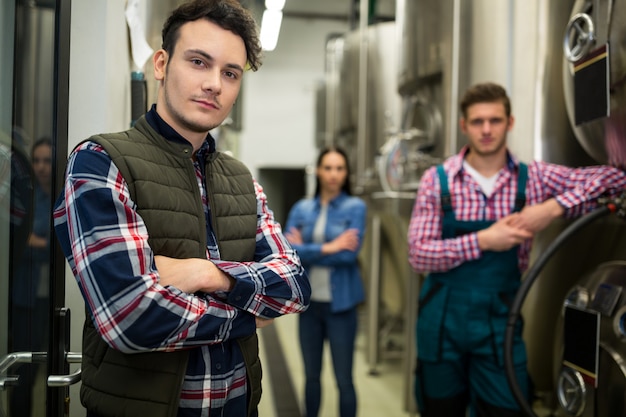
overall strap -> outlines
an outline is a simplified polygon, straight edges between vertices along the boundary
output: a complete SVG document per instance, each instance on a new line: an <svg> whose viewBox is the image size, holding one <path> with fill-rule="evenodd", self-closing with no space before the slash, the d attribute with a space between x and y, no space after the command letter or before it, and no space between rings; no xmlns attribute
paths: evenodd
<svg viewBox="0 0 626 417"><path fill-rule="evenodd" d="M526 198L525 191L528 175L528 168L526 164L520 162L519 165L518 179L514 210L513 208L513 212L518 212L522 210L526 202Z"/></svg>
<svg viewBox="0 0 626 417"><path fill-rule="evenodd" d="M447 175L442 164L437 166L437 172L439 177L440 187L440 199L443 212L442 233L442 238L447 238L454 237L454 230L455 216L451 202L451 197L449 189Z"/></svg>

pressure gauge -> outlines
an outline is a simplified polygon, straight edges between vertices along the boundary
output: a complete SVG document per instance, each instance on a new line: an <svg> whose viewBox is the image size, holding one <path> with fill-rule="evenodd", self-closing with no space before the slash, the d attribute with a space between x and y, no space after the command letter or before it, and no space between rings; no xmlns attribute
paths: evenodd
<svg viewBox="0 0 626 417"><path fill-rule="evenodd" d="M613 329L616 335L621 342L626 342L626 304L617 311L614 317L613 322Z"/></svg>
<svg viewBox="0 0 626 417"><path fill-rule="evenodd" d="M586 401L585 398L587 389L581 374L577 370L564 366L559 377L557 388L558 399L561 406L569 415L577 417L581 415L584 410Z"/></svg>

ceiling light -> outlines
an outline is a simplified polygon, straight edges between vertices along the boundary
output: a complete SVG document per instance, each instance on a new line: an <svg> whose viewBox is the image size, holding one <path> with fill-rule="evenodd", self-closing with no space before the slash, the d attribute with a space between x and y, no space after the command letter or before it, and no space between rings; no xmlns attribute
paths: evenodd
<svg viewBox="0 0 626 417"><path fill-rule="evenodd" d="M265 0L265 5L266 9L271 10L275 10L280 11L283 9L285 4L285 0Z"/></svg>
<svg viewBox="0 0 626 417"><path fill-rule="evenodd" d="M270 51L274 50L277 44L281 24L283 15L282 11L278 10L268 9L264 11L262 19L260 35L260 39L263 50ZM271 0L266 0L266 5L269 1Z"/></svg>

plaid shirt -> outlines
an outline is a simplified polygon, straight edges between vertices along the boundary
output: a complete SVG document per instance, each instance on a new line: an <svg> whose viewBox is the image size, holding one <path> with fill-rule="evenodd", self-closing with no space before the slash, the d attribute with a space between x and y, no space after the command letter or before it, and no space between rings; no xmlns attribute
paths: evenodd
<svg viewBox="0 0 626 417"><path fill-rule="evenodd" d="M440 182L435 167L431 167L422 175L409 226L408 236L409 246L409 262L416 272L445 272L467 261L479 259L481 255L476 232L450 239L442 239L442 210L440 200ZM538 161L528 164L528 179L526 187L526 205L534 205L554 197L565 210L565 216L571 218L590 211L597 206L595 200L603 194L616 195L626 188L626 174L617 168L602 166L574 168ZM492 195L488 199L475 180L463 168L463 160L469 148L465 147L460 153L447 159L444 166L448 179L452 205L457 221L495 221L511 213L515 199L519 162L509 154L507 166L499 172ZM523 272L528 266L531 243L530 239L519 246L519 269Z"/></svg>
<svg viewBox="0 0 626 417"><path fill-rule="evenodd" d="M148 244L148 233L119 171L101 146L88 141L74 151L69 158L64 192L58 199L54 213L55 227L59 240L100 334L110 346L126 353L191 349L188 368L181 395L179 416L246 416L246 373L242 355L235 339L255 332L255 316L274 317L304 310L310 295L310 287L298 257L282 234L280 225L275 222L261 187L254 181L257 200L257 229L255 258L253 262L238 263L221 260L213 231L208 231L207 257L219 268L235 278L236 284L231 292L218 294L186 294L171 286L161 287L152 251ZM207 218L210 213L200 165L194 164ZM197 156L200 160L209 147L206 142Z"/></svg>

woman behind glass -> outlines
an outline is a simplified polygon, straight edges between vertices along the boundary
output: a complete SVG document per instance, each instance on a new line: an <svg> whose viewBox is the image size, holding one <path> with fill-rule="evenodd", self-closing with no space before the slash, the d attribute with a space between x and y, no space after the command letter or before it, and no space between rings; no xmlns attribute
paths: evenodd
<svg viewBox="0 0 626 417"><path fill-rule="evenodd" d="M314 197L300 200L291 209L285 227L287 238L297 251L308 274L312 290L310 307L299 315L299 336L305 372L305 399L306 417L317 417L322 396L320 378L322 368L324 340L328 339L335 376L339 392L340 417L352 417L356 415L357 401L352 377L353 365L353 355L357 330L357 307L364 299L364 291L357 258L363 239L366 220L366 206L363 200L351 195L349 179L349 165L346 153L339 148L329 147L321 151L316 164L316 187Z"/></svg>
<svg viewBox="0 0 626 417"><path fill-rule="evenodd" d="M49 263L51 208L52 142L50 138L44 137L35 142L31 150L31 163L27 170L35 179L32 190L29 182L29 197L24 201L32 201L33 206L27 209L30 232L27 243L19 256L14 264L14 278L11 290L12 304L11 325L14 330L12 341L14 351L27 351L38 352L47 350L48 326L33 326L32 323L44 323L48 320L49 300ZM45 385L35 385L35 380L41 378L41 364L33 363L19 367L17 371L20 383L11 390L11 407L9 415L16 417L31 415L32 401L43 397ZM33 393L33 386L37 387Z"/></svg>

